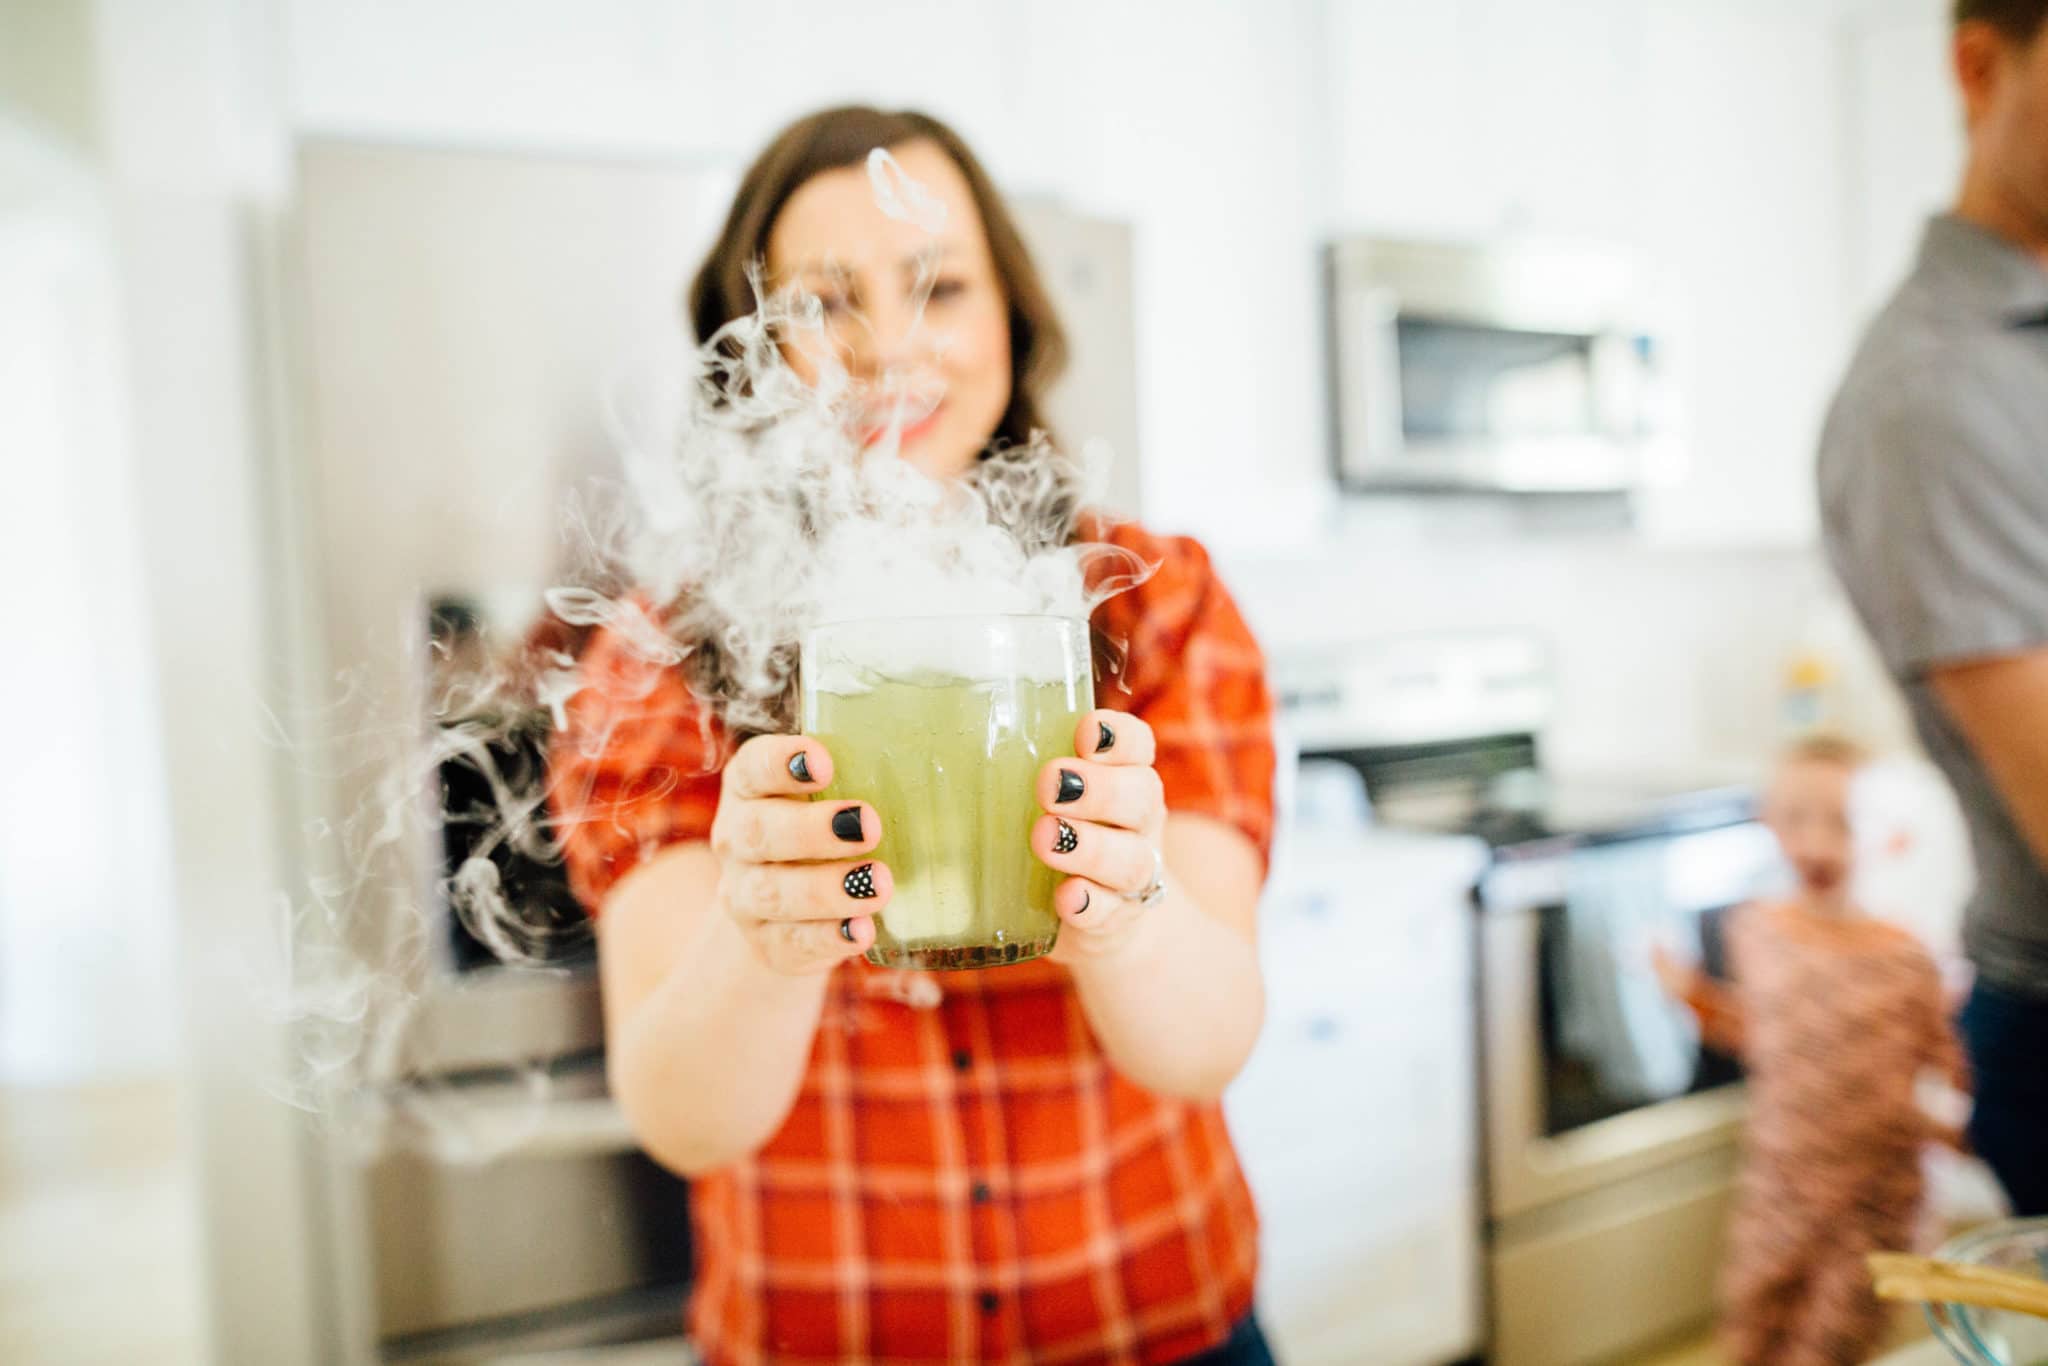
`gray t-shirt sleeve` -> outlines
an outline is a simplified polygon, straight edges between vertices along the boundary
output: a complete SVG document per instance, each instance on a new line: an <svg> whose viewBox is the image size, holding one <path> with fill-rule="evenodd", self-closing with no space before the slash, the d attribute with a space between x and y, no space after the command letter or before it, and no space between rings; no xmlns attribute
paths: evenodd
<svg viewBox="0 0 2048 1366"><path fill-rule="evenodd" d="M2021 413L1986 383L1981 370L1961 363L1942 365L1905 378L1873 398L1847 430L1830 434L1845 444L1839 464L1843 568L1861 582L1859 601L1882 655L1895 671L1910 676L1942 662L2015 653L2048 643L2048 432L2029 431Z"/></svg>

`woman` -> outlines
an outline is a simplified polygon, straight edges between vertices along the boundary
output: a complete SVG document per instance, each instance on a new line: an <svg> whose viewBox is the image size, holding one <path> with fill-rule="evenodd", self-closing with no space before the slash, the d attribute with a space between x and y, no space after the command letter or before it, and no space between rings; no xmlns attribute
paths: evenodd
<svg viewBox="0 0 2048 1366"><path fill-rule="evenodd" d="M1074 753L1041 772L1031 849L1061 874L1059 947L1049 959L995 970L933 974L943 999L922 1010L883 990L862 957L890 893L889 870L863 856L881 837L875 808L808 801L833 778L832 755L814 738L760 734L724 753L688 679L643 663L617 638L594 638L554 768L568 860L578 894L597 914L612 1090L648 1153L693 1181L698 1273L690 1322L709 1361L1270 1361L1251 1316L1256 1220L1217 1102L1253 1047L1264 1007L1253 928L1272 819L1269 702L1257 648L1198 546L1119 527L1108 537L1160 565L1150 581L1097 610L1097 631L1127 644L1124 709L1084 716ZM931 118L848 107L805 118L778 136L750 170L690 297L700 339L755 307L748 267L817 295L850 378L900 395L906 373L938 406L871 416L877 432L897 425L900 456L935 478L958 479L1042 426L1039 401L1063 354L1059 328L1006 208L959 137ZM863 161L879 145L946 211L940 230L878 213ZM788 360L809 381L820 359L792 345Z"/></svg>

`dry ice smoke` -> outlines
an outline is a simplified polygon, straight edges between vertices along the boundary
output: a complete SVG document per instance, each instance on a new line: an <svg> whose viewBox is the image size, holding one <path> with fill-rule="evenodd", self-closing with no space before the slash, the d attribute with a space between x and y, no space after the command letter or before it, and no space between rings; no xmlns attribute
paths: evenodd
<svg viewBox="0 0 2048 1366"><path fill-rule="evenodd" d="M757 285L761 308L729 325L695 354L696 371L677 391L615 404L613 428L624 454L631 521L620 538L621 576L656 607L652 630L633 600L583 589L557 589L549 604L564 622L621 629L649 659L675 664L695 651L715 651L718 666L689 672L717 682L708 691L728 729L740 734L793 730L796 644L811 624L875 617L1045 612L1084 620L1098 601L1144 577L1145 565L1117 546L1074 542L1079 515L1099 490L1089 470L1039 436L1025 447L992 451L958 483L935 481L898 456L901 426L929 410L928 383L899 372L861 380L835 364L818 301L795 292L767 293ZM868 165L881 211L936 231L944 208L878 149ZM931 283L929 268L922 273L908 354L943 352L949 339L924 327L922 303ZM783 360L783 345L803 342L827 363L815 383L807 383ZM895 416L879 442L862 445L862 416L880 406Z"/></svg>
<svg viewBox="0 0 2048 1366"><path fill-rule="evenodd" d="M373 809L318 833L342 871L293 908L286 936L307 1044L296 1099L329 1114L346 1109L376 1146L393 1137L421 1138L452 1156L488 1157L517 1138L478 1136L460 1107L434 1110L435 1087L407 1071L420 982L445 948L444 907L460 921L465 949L522 969L545 969L588 953L589 922L567 893L558 836L577 813L547 789L545 757L580 686L574 648L592 629L610 629L646 660L678 669L730 738L795 730L798 642L813 624L876 617L1040 612L1085 620L1103 599L1142 580L1150 568L1126 549L1080 540L1101 460L1075 461L1040 434L1023 447L989 450L962 479L935 481L900 456L897 434L937 402L931 378L951 339L923 321L936 255L928 251L918 274L911 337L893 353L917 359L899 372L861 376L838 364L819 300L756 280L758 310L729 324L659 382L619 388L607 405L624 472L619 486L568 511L577 572L545 596L553 619L520 641L495 640L456 603L436 618L429 745L386 746ZM877 210L936 234L944 207L879 149L867 163ZM374 965L349 954L348 922L368 915L380 924ZM786 346L802 346L820 372L807 382L785 359ZM407 874L422 854L444 871L437 883ZM863 432L877 410L890 415L878 440ZM530 1070L510 1089L539 1096Z"/></svg>

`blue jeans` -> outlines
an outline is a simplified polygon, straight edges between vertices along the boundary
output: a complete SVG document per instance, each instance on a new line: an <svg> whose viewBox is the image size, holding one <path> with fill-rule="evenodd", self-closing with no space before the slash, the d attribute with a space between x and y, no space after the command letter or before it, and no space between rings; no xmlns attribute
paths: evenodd
<svg viewBox="0 0 2048 1366"><path fill-rule="evenodd" d="M1979 982L1975 985L1958 1022L1970 1062L1975 1100L1968 1135L1973 1147L1998 1176L2018 1216L2048 1215L2048 999L2024 996Z"/></svg>
<svg viewBox="0 0 2048 1366"><path fill-rule="evenodd" d="M1247 1314L1236 1326L1227 1340L1216 1347L1186 1360L1183 1366L1277 1366L1254 1314Z"/></svg>

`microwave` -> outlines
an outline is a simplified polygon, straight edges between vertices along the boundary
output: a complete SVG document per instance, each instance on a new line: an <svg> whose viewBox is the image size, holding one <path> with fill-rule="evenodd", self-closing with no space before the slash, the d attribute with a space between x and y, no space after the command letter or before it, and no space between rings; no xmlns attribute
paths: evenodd
<svg viewBox="0 0 2048 1366"><path fill-rule="evenodd" d="M1668 476L1682 456L1677 411L1665 373L1668 342L1644 272L1626 252L1594 248L1477 246L1358 237L1337 241L1328 251L1337 476L1346 490L1623 494Z"/></svg>

